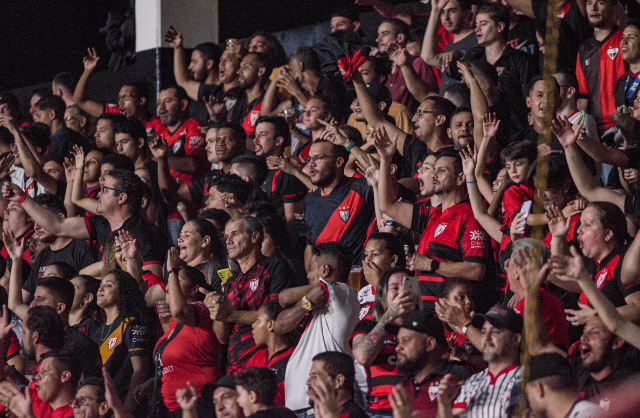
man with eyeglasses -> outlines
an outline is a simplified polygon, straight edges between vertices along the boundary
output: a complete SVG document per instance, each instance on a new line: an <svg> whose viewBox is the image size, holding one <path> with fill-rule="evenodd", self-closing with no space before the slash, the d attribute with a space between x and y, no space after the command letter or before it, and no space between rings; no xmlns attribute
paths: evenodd
<svg viewBox="0 0 640 418"><path fill-rule="evenodd" d="M335 241L344 245L353 252L352 264L360 266L363 256L363 249L367 234L368 228L374 216L373 191L364 178L346 177L344 173L345 165L349 158L349 153L345 147L339 146L325 140L320 140L313 143L309 151L309 171L312 183L317 186L317 190L311 194L307 201L305 213L305 222L307 229L307 246L305 252L305 266L309 266L313 247L319 244Z"/></svg>
<svg viewBox="0 0 640 418"><path fill-rule="evenodd" d="M113 413L114 418L127 418L128 414L119 399L113 382L104 368L103 375L105 380L95 377L86 377L79 382L77 392L75 397L70 404L75 418L101 418L107 416L111 410Z"/></svg>
<svg viewBox="0 0 640 418"><path fill-rule="evenodd" d="M456 107L451 101L438 96L430 96L423 100L412 119L415 129L413 134L405 132L398 128L391 122L386 119L385 115L368 90L359 72L356 72L352 79L359 103L367 123L376 131L381 127L385 128L390 138L397 137L397 150L406 160L404 177L415 177L425 158L442 148L451 146L451 140L447 134L451 116Z"/></svg>
<svg viewBox="0 0 640 418"><path fill-rule="evenodd" d="M131 172L119 169L115 169L105 174L96 209L97 213L102 216L62 218L50 211L44 210L42 206L32 199L15 184L5 183L1 189L5 198L20 203L34 221L41 225L47 225L49 232L55 235L97 242L97 248L102 254L112 236L117 236L120 231L128 231L137 241L143 260L143 270L158 277L162 277L162 264L167 250L158 242L164 242L162 237L157 236L155 229L142 218L140 214L142 201L142 182L139 177Z"/></svg>

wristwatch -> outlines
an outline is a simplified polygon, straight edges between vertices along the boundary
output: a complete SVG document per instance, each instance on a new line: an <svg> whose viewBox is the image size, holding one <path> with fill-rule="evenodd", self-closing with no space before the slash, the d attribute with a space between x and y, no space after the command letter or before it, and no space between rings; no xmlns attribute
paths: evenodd
<svg viewBox="0 0 640 418"><path fill-rule="evenodd" d="M440 261L438 260L432 259L431 261L430 268L429 272L435 272L439 269L440 265Z"/></svg>
<svg viewBox="0 0 640 418"><path fill-rule="evenodd" d="M176 275L180 275L179 274L180 269L174 267L175 268L170 269L169 272L170 273L175 273Z"/></svg>
<svg viewBox="0 0 640 418"><path fill-rule="evenodd" d="M461 331L462 335L466 336L470 325L471 325L471 322L470 322L466 324L461 328Z"/></svg>
<svg viewBox="0 0 640 418"><path fill-rule="evenodd" d="M303 296L302 301L302 306L305 310L309 311L313 310L313 304L308 299L306 296Z"/></svg>

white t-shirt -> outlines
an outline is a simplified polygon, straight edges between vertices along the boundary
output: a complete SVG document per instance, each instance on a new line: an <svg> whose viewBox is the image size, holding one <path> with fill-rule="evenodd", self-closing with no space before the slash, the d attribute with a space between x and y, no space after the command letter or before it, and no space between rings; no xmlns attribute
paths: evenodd
<svg viewBox="0 0 640 418"><path fill-rule="evenodd" d="M25 178L25 170L21 167L15 166L17 165L12 165L11 170L14 172L10 175L10 179L12 183L17 185L24 191L35 181L31 178ZM46 193L44 186L41 184L36 182L34 186L29 190L28 195L33 198L38 195Z"/></svg>
<svg viewBox="0 0 640 418"><path fill-rule="evenodd" d="M306 381L308 378L314 356L325 351L337 351L352 355L348 341L357 323L360 306L358 302L358 296L356 291L344 283L330 283L320 278L320 283L324 284L328 291L328 303L323 307L312 310L313 318L303 333L299 342L289 361L285 376L285 406L293 411L310 407L308 398Z"/></svg>
<svg viewBox="0 0 640 418"><path fill-rule="evenodd" d="M605 412L594 403L584 400L577 402L567 416L567 418L595 418L600 417L605 415Z"/></svg>

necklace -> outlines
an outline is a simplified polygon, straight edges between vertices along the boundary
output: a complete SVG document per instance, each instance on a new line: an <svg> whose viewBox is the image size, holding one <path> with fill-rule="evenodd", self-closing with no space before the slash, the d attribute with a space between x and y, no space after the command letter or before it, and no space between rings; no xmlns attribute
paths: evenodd
<svg viewBox="0 0 640 418"><path fill-rule="evenodd" d="M110 335L112 330L112 328L115 323L117 319L117 317L116 317L109 327L108 333L105 336L103 333L104 329L106 326L106 324L103 324L101 330L101 341L104 341L106 337Z"/></svg>

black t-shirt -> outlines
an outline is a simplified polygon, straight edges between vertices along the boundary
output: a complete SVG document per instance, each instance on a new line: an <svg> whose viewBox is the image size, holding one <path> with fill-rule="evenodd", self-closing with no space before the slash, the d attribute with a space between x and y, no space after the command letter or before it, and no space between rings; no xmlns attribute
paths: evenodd
<svg viewBox="0 0 640 418"><path fill-rule="evenodd" d="M101 377L102 373L101 369L102 365L100 350L96 342L84 335L76 327L68 327L65 331L65 349L69 351L79 362L82 367L82 370L85 376L90 376Z"/></svg>
<svg viewBox="0 0 640 418"><path fill-rule="evenodd" d="M111 236L117 235L119 231L128 231L137 241L143 261L143 265L152 264L162 264L166 251L164 244L166 241L163 237L159 237L156 229L154 228L139 215L133 215L125 221L118 230L112 231L109 223L104 217L100 216L85 217L85 223L90 237L90 241L96 241L98 246L98 250L102 253ZM158 244L163 242L163 246Z"/></svg>
<svg viewBox="0 0 640 418"><path fill-rule="evenodd" d="M443 52L459 51L465 54L475 47L477 46L477 38L475 32L472 32L464 38L458 42L454 42L452 41L447 44L444 49ZM448 87L453 84L459 83L459 81L453 78L449 77L446 71L441 74L441 81L439 93L443 95ZM450 65L456 65L454 62Z"/></svg>
<svg viewBox="0 0 640 418"><path fill-rule="evenodd" d="M198 102L204 102L205 98L208 98L213 95L219 103L224 102L227 110L227 119L232 122L239 123L239 125L243 121L231 120L233 113L233 109L244 91L239 87L233 88L225 92L223 84L215 85L208 85L204 84L200 84L198 91ZM207 114L207 120L209 119Z"/></svg>
<svg viewBox="0 0 640 418"><path fill-rule="evenodd" d="M187 183L189 191L194 202L200 204L204 204L207 199L209 195L209 189L212 181L216 178L224 174L223 170L212 170L204 175L196 178L192 178L191 183Z"/></svg>
<svg viewBox="0 0 640 418"><path fill-rule="evenodd" d="M87 139L79 133L64 126L51 135L51 144L49 152L49 156L66 157L72 158L73 157L71 153L74 145L78 145L85 149L85 153L89 149L89 145Z"/></svg>
<svg viewBox="0 0 640 418"><path fill-rule="evenodd" d="M637 97L640 90L640 85L636 85L634 89L634 83L636 79L640 79L640 73L636 74L631 74L628 70L627 73L618 79L615 86L614 91L615 104L616 108L624 105L631 107Z"/></svg>
<svg viewBox="0 0 640 418"><path fill-rule="evenodd" d="M342 83L334 79L330 79L321 75L319 83L316 89L315 95L319 95L327 97L331 102L335 104L337 108L336 111L337 115L347 115L351 113L350 108L351 102ZM294 95L290 99L294 110L302 106ZM303 91L307 97L311 96L308 91ZM296 117L301 116L296 113Z"/></svg>
<svg viewBox="0 0 640 418"><path fill-rule="evenodd" d="M23 289L32 294L34 293L37 286L37 280L42 277L46 268L54 262L63 262L69 265L78 271L89 265L99 261L97 252L92 245L82 240L75 239L60 250L52 250L51 247L47 247L42 250L35 261L32 269L27 279L23 284Z"/></svg>
<svg viewBox="0 0 640 418"><path fill-rule="evenodd" d="M339 415L340 418L369 418L366 412L351 400L342 405Z"/></svg>
<svg viewBox="0 0 640 418"><path fill-rule="evenodd" d="M581 43L593 35L593 28L590 26L587 18L583 16L576 2L571 0L559 12L560 19L557 66L558 71L564 70L566 71L575 72L578 50ZM542 34L546 33L547 9L548 0L533 1L533 10L536 19L538 31Z"/></svg>
<svg viewBox="0 0 640 418"><path fill-rule="evenodd" d="M278 406L274 406L266 410L262 410L255 413L246 418L296 418L296 414L292 411L287 408Z"/></svg>
<svg viewBox="0 0 640 418"><path fill-rule="evenodd" d="M509 29L507 44L513 48L527 53L535 57L535 61L537 62L538 50L538 44L535 31L536 20L524 16L519 16L516 24L513 28Z"/></svg>
<svg viewBox="0 0 640 418"><path fill-rule="evenodd" d="M284 204L297 202L303 199L307 192L306 186L295 177L280 170L270 169L267 177L260 188L268 197L271 203L276 209L279 216L284 218Z"/></svg>
<svg viewBox="0 0 640 418"><path fill-rule="evenodd" d="M405 161L405 167L403 167L402 178L411 178L415 176L419 168L421 167L424 160L427 156L434 154L434 152L423 142L418 139L415 135L407 134L404 142L403 151L403 157Z"/></svg>

